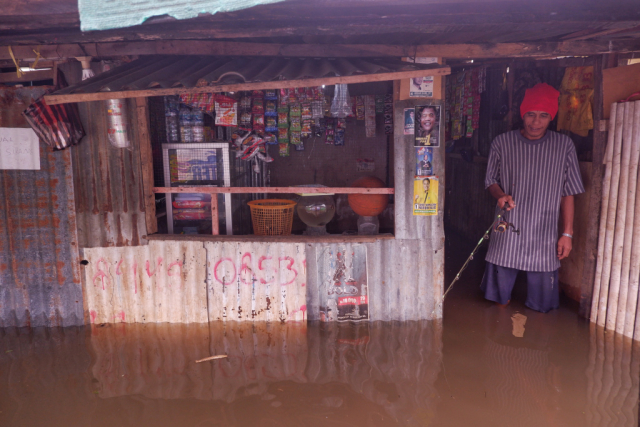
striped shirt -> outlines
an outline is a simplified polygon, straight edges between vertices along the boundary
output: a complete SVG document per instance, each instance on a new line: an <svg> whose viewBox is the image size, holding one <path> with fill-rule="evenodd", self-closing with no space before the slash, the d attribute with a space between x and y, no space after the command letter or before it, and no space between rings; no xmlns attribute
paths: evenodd
<svg viewBox="0 0 640 427"><path fill-rule="evenodd" d="M492 231L486 261L501 266L527 271L553 271L561 267L557 255L558 225L561 197L578 194L584 192L574 145L570 138L564 135L548 130L543 138L536 140L527 140L518 130L505 133L495 138L491 146L485 181L485 189L497 182L505 193L512 196L517 207L506 214L505 219L521 230L519 235L510 231L502 233Z"/></svg>

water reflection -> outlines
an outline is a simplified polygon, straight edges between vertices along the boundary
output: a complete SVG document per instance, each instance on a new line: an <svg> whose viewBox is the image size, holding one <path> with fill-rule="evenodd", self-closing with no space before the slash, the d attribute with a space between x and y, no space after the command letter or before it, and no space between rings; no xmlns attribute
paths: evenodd
<svg viewBox="0 0 640 427"><path fill-rule="evenodd" d="M589 329L562 311L544 315L517 309L498 310L485 304L478 311L460 310L458 316L449 315L444 332L440 323L309 324L275 324L147 325L125 324L89 328L0 330L0 425L129 426L328 426L371 426L542 425L637 426L638 378L640 371L640 345L593 327ZM227 354L229 358L196 364L195 360L215 354Z"/></svg>
<svg viewBox="0 0 640 427"><path fill-rule="evenodd" d="M603 328L590 324L590 343L587 392L588 405L587 410L587 426L629 426L638 425L638 380L640 376L640 342L631 340L621 335L609 332L605 332Z"/></svg>

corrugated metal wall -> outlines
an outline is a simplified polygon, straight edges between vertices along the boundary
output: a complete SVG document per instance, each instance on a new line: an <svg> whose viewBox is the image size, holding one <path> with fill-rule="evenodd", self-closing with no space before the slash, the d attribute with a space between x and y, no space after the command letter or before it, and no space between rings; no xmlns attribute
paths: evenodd
<svg viewBox="0 0 640 427"><path fill-rule="evenodd" d="M305 245L300 243L218 242L206 242L205 246L207 254L209 320L288 321L306 321L306 286L307 274Z"/></svg>
<svg viewBox="0 0 640 427"><path fill-rule="evenodd" d="M206 283L206 254L202 243L194 242L169 242L153 241L148 245L132 247L112 248L88 248L83 250L83 256L89 262L84 268L86 305L92 324L111 323L148 323L159 322L182 323L204 323L208 322Z"/></svg>
<svg viewBox="0 0 640 427"><path fill-rule="evenodd" d="M380 243L380 261L374 265L388 267L380 271L380 277L385 274L389 281L384 283L399 297L390 297L388 305L381 305L377 319L403 317L407 319L430 319L442 317L442 298L444 287L444 228L443 224L445 195L445 167L444 126L440 126L440 140L442 146L433 150L433 174L439 177L438 214L434 216L414 216L412 212L413 198L413 181L415 174L415 160L414 135L404 135L403 126L395 126L394 137L395 203L395 240ZM404 123L404 109L415 107L425 101L405 100L394 103L394 123ZM443 101L431 100L427 103L443 105ZM368 288L373 292L373 284ZM417 297L410 297L412 292ZM372 294L372 306L374 302Z"/></svg>
<svg viewBox="0 0 640 427"><path fill-rule="evenodd" d="M438 289L441 293L443 277L439 277L438 260L430 240L391 239L393 240L379 240L374 243L361 243L366 249L367 288L369 321L399 321L433 319L438 318L442 308L438 306ZM323 269L318 267L318 259L322 259L322 253L333 246L336 252L338 246L352 246L348 244L335 245L327 244L307 244L307 259L309 275L307 279L307 303L309 320L321 320L320 315L323 294L333 284L321 275ZM440 282L439 288L431 284Z"/></svg>
<svg viewBox="0 0 640 427"><path fill-rule="evenodd" d="M146 323L159 322L182 323L205 323L211 320L260 321L301 321L306 319L306 268L305 249L303 244L224 242L153 241L144 246L115 248L88 248L83 250L83 256L89 263L84 267L86 304L91 323Z"/></svg>
<svg viewBox="0 0 640 427"><path fill-rule="evenodd" d="M108 141L106 107L103 102L78 103L81 119L87 135L78 146L72 147L73 170L79 241L81 247L133 246L141 244L142 238L146 233L145 211L139 146L134 126L137 122L137 110L132 103L128 103L129 138L131 142L131 149L114 148Z"/></svg>
<svg viewBox="0 0 640 427"><path fill-rule="evenodd" d="M0 249L0 327L15 326L62 326L79 325L83 323L83 304L77 241L71 160L69 150L53 152L40 143L41 170L0 170ZM43 94L47 87L0 89L0 127L29 127L20 114L33 100Z"/></svg>

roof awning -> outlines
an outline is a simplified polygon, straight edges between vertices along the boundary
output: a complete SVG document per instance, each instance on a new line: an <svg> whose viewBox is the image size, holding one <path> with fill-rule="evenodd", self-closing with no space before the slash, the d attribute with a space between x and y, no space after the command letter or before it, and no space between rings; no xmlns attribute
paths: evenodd
<svg viewBox="0 0 640 427"><path fill-rule="evenodd" d="M419 64L390 59L363 59L327 58L315 59L248 57L177 56L148 56L126 64L46 96L46 101L49 105L65 103L141 97L174 95L205 92L214 93L250 90L256 90L383 81L435 75L450 75L450 67L437 64Z"/></svg>

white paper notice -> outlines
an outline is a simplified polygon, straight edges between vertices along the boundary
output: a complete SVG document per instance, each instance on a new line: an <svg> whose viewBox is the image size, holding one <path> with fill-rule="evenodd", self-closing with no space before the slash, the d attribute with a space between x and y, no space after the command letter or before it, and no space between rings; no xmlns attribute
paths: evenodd
<svg viewBox="0 0 640 427"><path fill-rule="evenodd" d="M434 83L434 76L428 76L421 78L410 78L410 97L418 97L431 98L433 97Z"/></svg>
<svg viewBox="0 0 640 427"><path fill-rule="evenodd" d="M0 169L40 170L40 153L39 140L33 129L23 128L0 128Z"/></svg>

